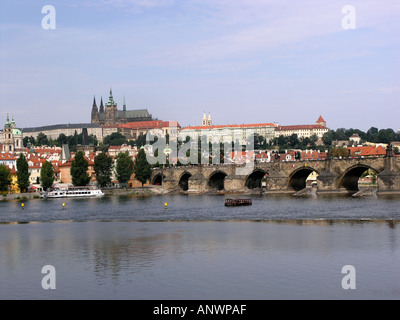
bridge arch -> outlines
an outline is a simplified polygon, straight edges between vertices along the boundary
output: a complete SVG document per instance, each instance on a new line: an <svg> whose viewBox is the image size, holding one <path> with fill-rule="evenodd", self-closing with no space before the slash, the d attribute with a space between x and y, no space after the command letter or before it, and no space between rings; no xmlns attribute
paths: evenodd
<svg viewBox="0 0 400 320"><path fill-rule="evenodd" d="M220 191L224 190L225 186L224 185L224 181L227 175L225 172L219 170L214 172L209 176L207 183L208 190L209 189L215 189L219 191Z"/></svg>
<svg viewBox="0 0 400 320"><path fill-rule="evenodd" d="M372 167L368 165L362 164L357 164L352 166L345 170L345 172L339 177L338 182L338 188L341 189L347 189L348 191L355 192L359 190L358 185L359 179L364 172L369 169L375 171L378 175L379 171Z"/></svg>
<svg viewBox="0 0 400 320"><path fill-rule="evenodd" d="M165 179L165 175L161 173L156 174L152 179L151 182L152 185L162 185L163 179Z"/></svg>
<svg viewBox="0 0 400 320"><path fill-rule="evenodd" d="M291 173L288 180L288 188L297 191L301 190L305 188L306 188L306 181L310 174L314 172L319 173L317 170L309 166L304 166L299 168L298 168Z"/></svg>
<svg viewBox="0 0 400 320"><path fill-rule="evenodd" d="M260 169L255 169L252 173L247 176L245 180L245 187L249 189L262 188L262 180L266 174L267 176L268 174L268 172L264 170Z"/></svg>
<svg viewBox="0 0 400 320"><path fill-rule="evenodd" d="M193 175L189 172L186 171L182 173L179 179L178 185L183 191L187 191L189 188L189 178Z"/></svg>

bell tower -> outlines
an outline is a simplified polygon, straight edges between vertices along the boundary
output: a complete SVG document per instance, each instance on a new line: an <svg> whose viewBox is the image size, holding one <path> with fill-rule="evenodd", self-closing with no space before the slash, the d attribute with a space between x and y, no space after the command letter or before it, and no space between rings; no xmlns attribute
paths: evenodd
<svg viewBox="0 0 400 320"><path fill-rule="evenodd" d="M202 122L202 126L207 126L207 118L205 110L203 115Z"/></svg>
<svg viewBox="0 0 400 320"><path fill-rule="evenodd" d="M4 127L3 136L3 150L1 151L8 152L14 152L14 142L12 129L13 129L9 120L9 115L7 112L7 119L6 123Z"/></svg>

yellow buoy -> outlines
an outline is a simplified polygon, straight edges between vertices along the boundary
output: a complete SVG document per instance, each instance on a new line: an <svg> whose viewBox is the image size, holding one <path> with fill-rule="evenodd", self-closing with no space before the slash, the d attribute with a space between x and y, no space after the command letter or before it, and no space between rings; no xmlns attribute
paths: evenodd
<svg viewBox="0 0 400 320"><path fill-rule="evenodd" d="M63 203L62 205L63 209L65 207L65 203Z"/></svg>
<svg viewBox="0 0 400 320"><path fill-rule="evenodd" d="M167 203L164 204L165 206L166 209L168 205Z"/></svg>
<svg viewBox="0 0 400 320"><path fill-rule="evenodd" d="M24 203L21 203L21 207L24 208Z"/></svg>

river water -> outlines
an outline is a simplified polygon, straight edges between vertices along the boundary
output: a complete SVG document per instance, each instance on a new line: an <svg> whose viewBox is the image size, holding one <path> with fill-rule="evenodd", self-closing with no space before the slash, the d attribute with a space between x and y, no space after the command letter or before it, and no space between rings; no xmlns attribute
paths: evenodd
<svg viewBox="0 0 400 320"><path fill-rule="evenodd" d="M224 207L224 195L164 195L141 198L132 196L107 196L97 199L36 199L25 201L23 209L19 201L0 202L0 299L258 299L400 299L400 197L377 197L353 198L345 196L322 196L307 198L295 198L289 195L274 195L252 196L253 205L242 207ZM53 265L55 289L43 290L42 281L46 274L41 272L45 265ZM356 289L344 289L341 282L350 274L342 273L342 268L349 265L355 268L350 281Z"/></svg>

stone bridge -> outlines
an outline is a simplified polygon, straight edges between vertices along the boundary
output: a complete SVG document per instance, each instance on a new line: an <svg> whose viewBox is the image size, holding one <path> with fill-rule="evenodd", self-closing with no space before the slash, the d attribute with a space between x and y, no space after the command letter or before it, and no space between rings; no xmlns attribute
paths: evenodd
<svg viewBox="0 0 400 320"><path fill-rule="evenodd" d="M165 189L171 191L178 191L190 193L219 192L224 193L242 193L253 192L276 193L294 193L306 187L306 179L314 170L317 175L317 194L326 193L354 193L358 191L358 181L360 177L367 169L371 169L377 173L378 193L400 193L400 158L395 156L389 147L385 157L316 160L302 161L255 163L254 166L246 165L211 165L181 166L166 168L157 168L153 170L151 181L153 185L159 184ZM262 187L262 180L265 176L266 186Z"/></svg>

